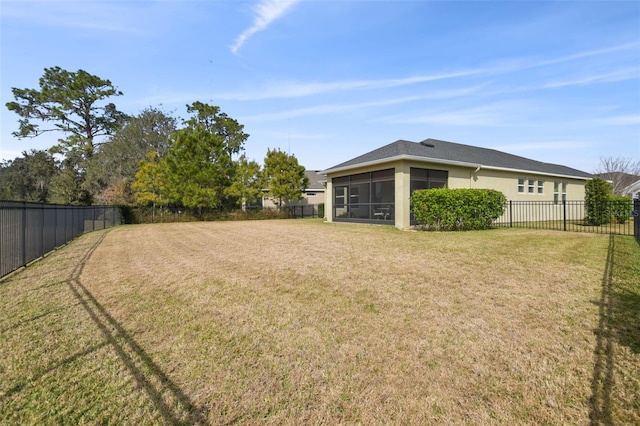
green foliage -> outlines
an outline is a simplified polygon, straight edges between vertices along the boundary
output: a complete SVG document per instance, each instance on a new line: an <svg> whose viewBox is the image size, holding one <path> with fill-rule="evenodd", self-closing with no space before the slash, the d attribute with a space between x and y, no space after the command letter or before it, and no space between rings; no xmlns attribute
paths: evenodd
<svg viewBox="0 0 640 426"><path fill-rule="evenodd" d="M76 72L69 72L58 67L44 68L44 74L39 81L40 90L11 88L16 101L6 103L7 108L20 116L19 129L12 134L19 138L34 137L50 131L59 131L70 136L65 139L60 139L57 151L63 153L76 150L82 158L88 158L95 152L94 138L112 134L120 125L125 115L118 111L113 103L107 103L99 107L98 103L112 96L122 95L109 80L104 80L81 69ZM45 123L53 123L50 127L40 127Z"/></svg>
<svg viewBox="0 0 640 426"><path fill-rule="evenodd" d="M325 212L325 205L324 203L320 203L318 206L318 216L322 218L326 217L325 216L324 214Z"/></svg>
<svg viewBox="0 0 640 426"><path fill-rule="evenodd" d="M309 181L305 174L305 168L299 164L297 159L294 155L290 155L278 149L268 149L264 162L264 181L269 192L269 196L278 202L278 206L282 206L282 204L301 198L304 191L309 186Z"/></svg>
<svg viewBox="0 0 640 426"><path fill-rule="evenodd" d="M196 102L187 107L188 112L196 114L184 123L188 126L177 131L166 157L168 185L171 200L188 208L222 207L227 202L226 191L234 181L237 166L232 157L243 149L243 145L249 135L243 132L243 126L220 111L219 107Z"/></svg>
<svg viewBox="0 0 640 426"><path fill-rule="evenodd" d="M262 183L260 166L257 162L250 160L249 161L243 153L237 161L237 166L234 180L225 192L228 196L238 200L238 204L244 209L246 205L257 201L261 196L264 185Z"/></svg>
<svg viewBox="0 0 640 426"><path fill-rule="evenodd" d="M139 169L135 176L136 180L132 183L132 187L136 194L136 200L139 205L166 205L169 199L165 191L167 184L166 164L158 159L156 151L150 151L146 160L140 162Z"/></svg>
<svg viewBox="0 0 640 426"><path fill-rule="evenodd" d="M413 213L416 220L424 229L437 230L472 230L487 229L492 226L492 222L503 214L506 201L505 195L501 192L489 189L458 189L437 188L431 189L414 191L411 196L411 204Z"/></svg>
<svg viewBox="0 0 640 426"><path fill-rule="evenodd" d="M609 197L610 203L610 213L616 220L618 224L623 224L629 219L632 209L632 199L624 196L613 195Z"/></svg>
<svg viewBox="0 0 640 426"><path fill-rule="evenodd" d="M51 154L45 151L29 150L31 151L22 153L23 157L19 157L13 160L0 165L0 199L9 200L39 202L49 202L50 196L51 182L60 172L56 161Z"/></svg>
<svg viewBox="0 0 640 426"><path fill-rule="evenodd" d="M76 166L74 159L65 159L62 164L61 172L55 176L51 183L52 201L60 204L83 205L89 205L93 204L93 198L91 193L82 186L85 181L83 170Z"/></svg>
<svg viewBox="0 0 640 426"><path fill-rule="evenodd" d="M99 146L97 152L87 163L87 182L92 192L96 194L96 199L102 204L132 204L136 201L131 186L140 167L140 162L146 160L149 153L153 152L155 156L153 162L157 162L166 156L170 143L171 136L176 129L176 119L158 108L149 107L141 111L137 116L129 117L124 125L105 143Z"/></svg>
<svg viewBox="0 0 640 426"><path fill-rule="evenodd" d="M605 180L600 178L595 178L586 182L585 187L585 223L590 226L598 226L610 223L610 216L609 205L611 193L611 184Z"/></svg>

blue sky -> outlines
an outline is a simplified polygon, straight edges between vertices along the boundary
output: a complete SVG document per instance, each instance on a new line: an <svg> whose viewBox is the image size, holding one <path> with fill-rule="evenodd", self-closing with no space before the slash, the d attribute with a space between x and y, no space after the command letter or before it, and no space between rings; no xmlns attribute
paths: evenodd
<svg viewBox="0 0 640 426"><path fill-rule="evenodd" d="M250 136L245 147L247 156L261 163L269 147L292 152L307 169L324 169L399 139L420 141L429 137L500 150L593 173L604 156L640 159L640 1L331 1L315 0L211 1L0 1L1 44L0 87L1 103L0 158L11 159L32 148L45 149L55 144L55 135L17 141L11 134L18 127L18 116L3 105L12 98L11 87L36 88L45 67L57 66L72 71L82 69L111 81L125 94L112 99L121 111L135 115L148 106L159 106L179 117L186 117L185 105L197 100L220 106L222 110L245 126Z"/></svg>

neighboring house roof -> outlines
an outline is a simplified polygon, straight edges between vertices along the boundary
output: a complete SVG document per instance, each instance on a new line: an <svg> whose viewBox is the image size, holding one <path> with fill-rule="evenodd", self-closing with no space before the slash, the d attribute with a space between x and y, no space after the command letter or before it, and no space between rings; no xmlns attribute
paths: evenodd
<svg viewBox="0 0 640 426"><path fill-rule="evenodd" d="M313 191L311 192L320 191L324 191L325 189L326 177L320 173L316 170L305 170L305 174L309 180L309 185L305 191Z"/></svg>
<svg viewBox="0 0 640 426"><path fill-rule="evenodd" d="M427 139L421 142L415 142L399 140L342 163L323 171L324 174L350 169L359 166L372 165L399 159L411 159L445 164L525 172L534 172L540 174L586 179L594 178L591 174L565 166L541 162L491 149L455 143L433 139Z"/></svg>
<svg viewBox="0 0 640 426"><path fill-rule="evenodd" d="M628 196L634 198L640 198L640 180L639 180L626 187L622 190L622 195Z"/></svg>

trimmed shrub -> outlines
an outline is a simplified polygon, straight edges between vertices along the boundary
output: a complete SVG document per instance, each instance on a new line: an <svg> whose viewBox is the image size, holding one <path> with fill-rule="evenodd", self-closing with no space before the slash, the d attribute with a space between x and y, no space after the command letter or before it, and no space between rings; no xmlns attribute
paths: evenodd
<svg viewBox="0 0 640 426"><path fill-rule="evenodd" d="M459 230L478 230L491 228L492 222L503 214L506 203L506 197L502 192L489 189L459 189L437 188L431 189L414 191L411 196L411 207L416 221L423 229L452 231Z"/></svg>
<svg viewBox="0 0 640 426"><path fill-rule="evenodd" d="M324 203L320 203L318 206L318 217L322 218L326 217L324 215L325 206Z"/></svg>
<svg viewBox="0 0 640 426"><path fill-rule="evenodd" d="M618 224L623 224L629 219L632 209L632 199L624 196L612 195L610 198L610 214L614 217Z"/></svg>
<svg viewBox="0 0 640 426"><path fill-rule="evenodd" d="M598 226L610 223L610 211L609 207L611 192L611 184L606 180L599 178L593 178L595 179L588 180L585 185L585 224L591 226Z"/></svg>

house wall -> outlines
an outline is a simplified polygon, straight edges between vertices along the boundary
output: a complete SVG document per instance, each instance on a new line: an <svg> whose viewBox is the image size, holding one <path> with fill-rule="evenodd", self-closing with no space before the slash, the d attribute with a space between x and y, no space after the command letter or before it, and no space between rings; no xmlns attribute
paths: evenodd
<svg viewBox="0 0 640 426"><path fill-rule="evenodd" d="M325 190L324 188L321 190L313 190L309 189L305 192L300 200L297 200L286 203L287 206L314 205L325 203ZM278 201L271 198L267 196L264 196L262 202L263 200L263 208L274 208L278 206ZM315 196L309 196L309 193L315 193Z"/></svg>
<svg viewBox="0 0 640 426"><path fill-rule="evenodd" d="M333 221L333 193L332 178L361 173L391 168L395 168L395 226L401 229L410 228L410 169L413 167L448 171L448 188L462 188L491 189L500 191L505 194L506 198L513 201L554 201L554 182L558 180L560 191L558 195L560 204L549 209L561 209L562 191L562 182L566 182L566 200L583 200L585 191L585 180L564 178L544 175L528 172L516 172L481 168L467 167L436 163L406 160L400 160L366 167L358 167L337 173L328 174L325 202L327 222ZM525 179L524 193L518 192L518 179ZM534 193L528 193L528 179L534 179ZM546 212L535 216L531 220L544 220ZM538 181L543 181L543 194L538 193ZM581 212L576 212L576 216L582 216Z"/></svg>

